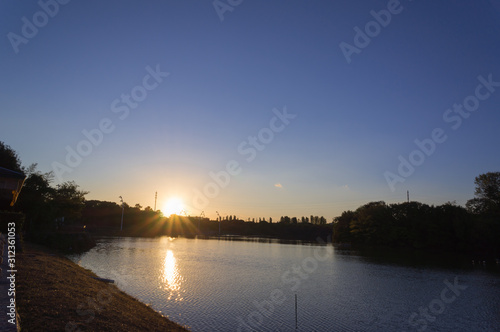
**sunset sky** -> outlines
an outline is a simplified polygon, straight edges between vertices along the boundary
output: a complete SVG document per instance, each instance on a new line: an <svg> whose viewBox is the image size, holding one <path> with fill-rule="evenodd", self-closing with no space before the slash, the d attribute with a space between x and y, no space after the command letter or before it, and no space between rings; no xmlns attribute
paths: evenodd
<svg viewBox="0 0 500 332"><path fill-rule="evenodd" d="M54 184L73 180L93 199L119 202L119 195L130 205L153 206L156 190L159 210L171 196L183 200L187 214L197 215L203 210L208 218L229 214L244 218L322 215L329 221L340 213L377 199L392 203L405 201L407 189L411 199L434 205L454 201L462 205L474 195L474 177L485 172L500 171L500 1L386 1L266 1L262 0L228 1L67 1L43 0L39 2L0 1L0 104L1 108L0 139L17 151L25 167L36 162L41 172L55 171Z"/></svg>

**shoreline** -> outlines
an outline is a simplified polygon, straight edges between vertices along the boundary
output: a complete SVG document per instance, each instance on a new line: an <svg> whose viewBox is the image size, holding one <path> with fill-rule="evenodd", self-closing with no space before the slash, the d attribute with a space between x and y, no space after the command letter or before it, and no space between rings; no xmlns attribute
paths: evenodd
<svg viewBox="0 0 500 332"><path fill-rule="evenodd" d="M97 279L97 275L73 262L58 252L36 244L25 242L23 251L17 254L18 267L17 294L16 298L17 308L20 318L20 326L23 331L40 331L43 326L43 330L58 331L78 331L95 330L118 331L188 331L187 327L182 327L138 300L120 290L113 284Z"/></svg>

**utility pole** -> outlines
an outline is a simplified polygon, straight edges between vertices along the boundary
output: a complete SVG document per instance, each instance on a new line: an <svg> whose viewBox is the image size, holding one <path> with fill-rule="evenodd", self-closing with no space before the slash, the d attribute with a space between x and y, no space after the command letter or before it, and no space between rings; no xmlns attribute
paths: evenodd
<svg viewBox="0 0 500 332"><path fill-rule="evenodd" d="M155 192L155 197L154 210L156 213L156 209L157 197L157 192Z"/></svg>
<svg viewBox="0 0 500 332"><path fill-rule="evenodd" d="M409 190L407 190L407 202L409 203L410 202L409 195Z"/></svg>
<svg viewBox="0 0 500 332"><path fill-rule="evenodd" d="M219 237L221 233L221 217L219 213L218 212L217 210L216 213L218 215L219 223Z"/></svg>

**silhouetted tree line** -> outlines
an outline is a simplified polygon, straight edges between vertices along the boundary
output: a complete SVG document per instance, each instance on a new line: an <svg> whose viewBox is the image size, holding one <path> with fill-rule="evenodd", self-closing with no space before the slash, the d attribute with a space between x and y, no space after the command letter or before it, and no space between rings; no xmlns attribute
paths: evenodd
<svg viewBox="0 0 500 332"><path fill-rule="evenodd" d="M53 186L51 183L53 179L52 173L43 173L37 170L37 165L33 164L28 167L23 167L16 152L11 147L0 141L0 166L24 174L26 178L20 194L14 206L2 207L5 211L0 211L0 217L2 223L7 219L15 219L16 227L16 232L27 235L31 241L45 244L58 249L75 251L86 250L96 244L90 236L80 228L71 231L67 226L79 222L81 218L81 212L84 206L85 196L87 192L80 190L78 185L74 182L70 181Z"/></svg>
<svg viewBox="0 0 500 332"><path fill-rule="evenodd" d="M283 239L295 240L314 241L319 237L326 241L331 238L331 225L315 225L307 223L284 223L280 222L276 223L272 223L270 217L268 222L263 218L258 222L243 222L243 220L221 223L221 235L257 236L268 237ZM217 235L218 227L206 228L201 223L201 232L204 234L213 235Z"/></svg>
<svg viewBox="0 0 500 332"><path fill-rule="evenodd" d="M66 224L70 224L79 221L87 192L79 190L79 186L73 182L65 182L55 186L51 186L52 177L50 173L41 173L36 170L36 165L32 165L31 167L25 170L28 175L16 205L15 209L22 212L26 215L25 230L35 232L42 229L49 230L57 229Z"/></svg>
<svg viewBox="0 0 500 332"><path fill-rule="evenodd" d="M81 221L89 231L96 233L111 234L118 231L122 228L125 234L138 235L155 235L155 232L160 233L165 219L160 211L155 211L150 207L142 208L138 203L133 207L124 202L123 206L113 202L94 200L89 200L84 202ZM123 226L122 223L122 209L123 211Z"/></svg>
<svg viewBox="0 0 500 332"><path fill-rule="evenodd" d="M70 181L54 186L50 185L54 176L50 173L42 173L36 169L38 164L33 164L28 167L23 167L17 153L9 146L0 141L0 166L26 175L26 179L20 195L14 207L8 207L9 211L14 212L22 212L25 216L24 230L56 229L64 222L70 223L79 220L81 215L80 213L84 205L84 196L88 193L77 189L80 187L75 183Z"/></svg>
<svg viewBox="0 0 500 332"><path fill-rule="evenodd" d="M261 222L250 221L246 222L234 216L220 217L214 220L197 216L186 216L172 215L168 217L163 217L160 211L153 211L147 208L143 210L137 207L132 208L128 204L124 203L123 231L119 231L121 222L122 209L120 205L110 202L92 200L85 202L85 207L82 212L82 219L89 231L96 233L112 235L120 234L130 236L183 236L188 237L201 236L212 237L221 235L258 236L284 239L307 240L313 241L320 237L326 241L331 235L331 226L322 225L302 224L273 223L265 221L265 218L259 218Z"/></svg>
<svg viewBox="0 0 500 332"><path fill-rule="evenodd" d="M432 206L417 202L413 202L394 204L387 204L382 201L365 204L354 211L346 211L334 219L333 241L339 243L346 243L366 245L398 247L474 253L478 253L486 255L500 255L500 172L481 174L475 180L476 187L475 198L468 201L465 208L452 203L448 203L438 206Z"/></svg>
<svg viewBox="0 0 500 332"><path fill-rule="evenodd" d="M279 222L285 224L296 224L300 223L305 224L310 223L316 225L326 225L327 223L326 218L322 216L321 217L312 215L309 217L311 218L302 216L300 219L296 217L282 216L281 217Z"/></svg>

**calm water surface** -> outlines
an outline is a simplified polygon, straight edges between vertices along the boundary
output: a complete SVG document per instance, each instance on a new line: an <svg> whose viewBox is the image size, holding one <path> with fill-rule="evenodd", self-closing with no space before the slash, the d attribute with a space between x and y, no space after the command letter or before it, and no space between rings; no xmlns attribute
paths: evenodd
<svg viewBox="0 0 500 332"><path fill-rule="evenodd" d="M297 331L420 331L487 331L500 331L500 274L478 267L453 267L439 268L375 257L370 257L353 252L334 250L331 245L306 245L218 240L162 238L105 238L98 240L98 245L87 253L69 257L82 266L91 270L101 277L113 279L118 287L176 322L187 326L193 331L295 331L295 295L297 295ZM450 265L449 259L443 265Z"/></svg>

